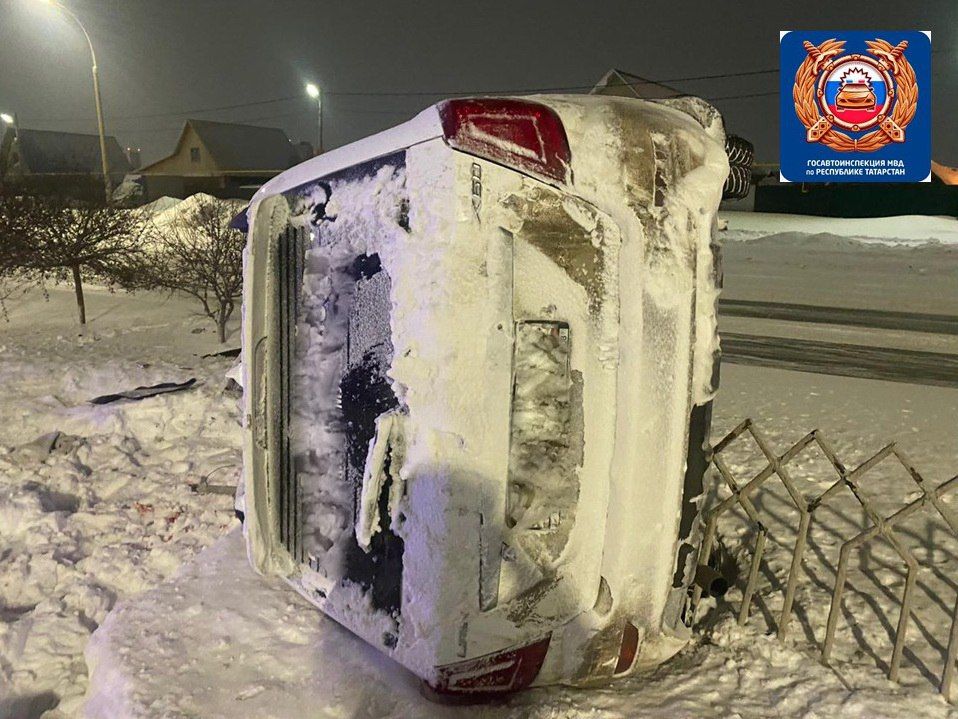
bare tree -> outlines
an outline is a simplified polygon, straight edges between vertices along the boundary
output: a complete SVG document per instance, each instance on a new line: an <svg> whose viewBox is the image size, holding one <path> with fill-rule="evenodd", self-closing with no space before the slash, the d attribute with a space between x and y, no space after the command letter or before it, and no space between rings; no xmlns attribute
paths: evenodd
<svg viewBox="0 0 958 719"><path fill-rule="evenodd" d="M32 283L32 277L28 266L33 253L33 248L29 239L31 229L44 214L42 201L34 196L15 191L8 186L0 188L0 314L4 319L8 319L5 301L15 295L25 293Z"/></svg>
<svg viewBox="0 0 958 719"><path fill-rule="evenodd" d="M151 272L154 285L189 294L201 303L204 314L215 322L220 343L226 342L226 326L242 296L244 234L230 227L230 223L242 204L198 195L191 199L194 205L188 212L166 227L150 231L156 253Z"/></svg>
<svg viewBox="0 0 958 719"><path fill-rule="evenodd" d="M0 191L0 276L8 273L23 263L26 249L26 244L24 236L25 212L32 210L31 204L26 199L7 191Z"/></svg>
<svg viewBox="0 0 958 719"><path fill-rule="evenodd" d="M30 273L41 283L52 278L55 282L72 281L76 297L79 322L83 329L86 324L86 313L82 274L87 273L112 287L118 286L130 289L143 285L142 246L143 222L132 212L107 205L100 199L79 199L57 192L34 195L35 211L29 215L22 233L28 244L28 252L21 265L24 271Z"/></svg>

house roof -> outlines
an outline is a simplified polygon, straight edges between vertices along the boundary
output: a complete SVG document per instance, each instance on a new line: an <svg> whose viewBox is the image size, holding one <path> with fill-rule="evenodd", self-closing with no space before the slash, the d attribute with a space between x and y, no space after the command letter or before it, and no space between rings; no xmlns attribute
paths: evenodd
<svg viewBox="0 0 958 719"><path fill-rule="evenodd" d="M102 170L98 135L18 128L17 132L18 150L22 165L32 174L99 174ZM130 165L117 140L110 135L105 139L110 173L126 173L130 171Z"/></svg>
<svg viewBox="0 0 958 719"><path fill-rule="evenodd" d="M177 153L181 148L183 138L189 128L193 129L203 143L219 170L226 172L277 172L291 167L299 162L296 150L283 129L192 119L188 119L185 124L177 145ZM151 166L142 168L142 172L149 172Z"/></svg>
<svg viewBox="0 0 958 719"><path fill-rule="evenodd" d="M591 91L590 94L601 94L634 97L645 99L665 99L687 94L662 83L651 80L620 70L613 68L605 74Z"/></svg>

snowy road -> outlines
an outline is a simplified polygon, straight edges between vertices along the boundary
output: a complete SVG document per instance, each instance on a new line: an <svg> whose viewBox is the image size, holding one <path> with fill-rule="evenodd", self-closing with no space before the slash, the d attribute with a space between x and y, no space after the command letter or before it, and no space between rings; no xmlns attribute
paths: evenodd
<svg viewBox="0 0 958 719"><path fill-rule="evenodd" d="M729 230L721 234L725 281L722 294L722 300L768 302L839 308L958 316L958 242L935 239L920 244L891 240L860 241L834 232L842 223L835 222L829 234L827 218L793 218L790 224L779 229L775 226L776 216L767 217L762 213L748 213L751 230L735 230L737 218L729 219ZM875 232L897 226L892 218L870 221ZM958 220L946 221L953 230L940 232L942 238L958 238ZM795 229L797 223L808 223L809 230L801 233ZM761 232L753 228L758 223L766 223L767 230Z"/></svg>
<svg viewBox="0 0 958 719"><path fill-rule="evenodd" d="M958 386L958 343L952 337L958 336L958 316L929 313L861 309L747 300L721 299L720 304L720 321L724 363L777 367L809 372L943 386ZM911 339L912 347L889 344L889 339L896 336ZM852 341L827 341L842 332ZM806 336L794 336L789 330L804 327Z"/></svg>
<svg viewBox="0 0 958 719"><path fill-rule="evenodd" d="M719 303L720 315L724 317L743 317L779 320L784 321L910 331L958 335L958 316L927 313L855 309L776 302L721 299Z"/></svg>
<svg viewBox="0 0 958 719"><path fill-rule="evenodd" d="M723 364L755 365L797 370L807 372L951 387L958 387L958 355L894 348L872 347L850 344L781 337L763 337L724 332L722 336Z"/></svg>
<svg viewBox="0 0 958 719"><path fill-rule="evenodd" d="M958 386L958 222L949 218L885 218L874 220L848 220L753 213L727 213L728 230L722 234L725 284L719 306L724 362L794 369L809 372L947 386Z"/></svg>

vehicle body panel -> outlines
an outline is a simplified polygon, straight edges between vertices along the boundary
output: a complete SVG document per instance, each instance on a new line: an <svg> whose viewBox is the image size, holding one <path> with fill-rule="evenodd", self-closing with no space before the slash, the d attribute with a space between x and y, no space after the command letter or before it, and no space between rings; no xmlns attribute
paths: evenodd
<svg viewBox="0 0 958 719"><path fill-rule="evenodd" d="M252 203L244 320L244 362L247 394L246 527L252 564L261 572L281 575L324 611L422 677L436 691L480 694L513 690L529 683L591 683L663 660L685 641L683 614L694 567L697 454L688 437L701 444L706 407L715 393L717 266L710 236L727 168L719 123L706 126L673 107L618 98L545 96L531 99L555 109L568 133L572 161L567 182L546 181L446 146L434 107L376 140L310 161L265 185ZM352 395L346 376L361 376L365 394Z"/></svg>

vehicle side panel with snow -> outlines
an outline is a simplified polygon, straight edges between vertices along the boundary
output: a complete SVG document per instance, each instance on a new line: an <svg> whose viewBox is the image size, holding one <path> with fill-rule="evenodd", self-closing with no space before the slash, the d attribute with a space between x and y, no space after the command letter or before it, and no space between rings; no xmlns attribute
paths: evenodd
<svg viewBox="0 0 958 719"><path fill-rule="evenodd" d="M417 674L436 693L480 699L538 683L596 683L662 661L685 643L684 617L697 551L697 508L711 400L716 389L718 264L711 237L727 167L720 117L703 103L692 109L614 97L542 96L446 101L394 129L306 162L262 187L251 206L244 316L246 530L251 561L259 571L284 577L319 608Z"/></svg>

